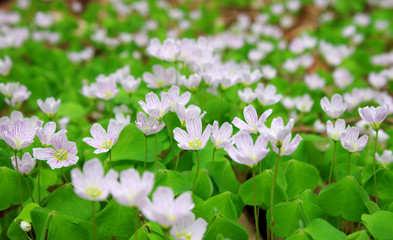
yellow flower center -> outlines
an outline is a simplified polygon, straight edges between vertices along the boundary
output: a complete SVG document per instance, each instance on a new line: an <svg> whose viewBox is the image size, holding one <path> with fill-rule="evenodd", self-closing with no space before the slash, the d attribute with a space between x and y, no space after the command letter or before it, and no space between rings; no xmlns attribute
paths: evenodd
<svg viewBox="0 0 393 240"><path fill-rule="evenodd" d="M160 79L156 81L156 85L159 89L160 88L166 85L166 82L164 80Z"/></svg>
<svg viewBox="0 0 393 240"><path fill-rule="evenodd" d="M94 199L99 197L102 193L101 189L100 189L95 186L91 186L91 187L86 189L86 194L89 196Z"/></svg>
<svg viewBox="0 0 393 240"><path fill-rule="evenodd" d="M193 149L195 149L202 146L202 142L197 139L192 140L194 141L189 142L189 146Z"/></svg>
<svg viewBox="0 0 393 240"><path fill-rule="evenodd" d="M184 237L188 240L191 240L191 234L188 232L184 231L179 233L175 236L178 238Z"/></svg>
<svg viewBox="0 0 393 240"><path fill-rule="evenodd" d="M54 154L56 159L59 161L63 161L67 159L68 157L68 152L62 149L60 149Z"/></svg>
<svg viewBox="0 0 393 240"><path fill-rule="evenodd" d="M109 141L104 141L101 146L101 148L106 149L110 149L112 146L112 142L108 140Z"/></svg>
<svg viewBox="0 0 393 240"><path fill-rule="evenodd" d="M107 91L106 93L105 91L104 98L112 98L113 96L112 92Z"/></svg>

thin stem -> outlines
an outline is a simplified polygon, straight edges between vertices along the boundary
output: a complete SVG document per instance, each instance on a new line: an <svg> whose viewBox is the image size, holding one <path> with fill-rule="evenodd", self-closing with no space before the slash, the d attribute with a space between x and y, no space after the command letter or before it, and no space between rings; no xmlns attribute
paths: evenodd
<svg viewBox="0 0 393 240"><path fill-rule="evenodd" d="M165 240L169 240L170 239L169 236L169 229L168 228L164 228L164 236Z"/></svg>
<svg viewBox="0 0 393 240"><path fill-rule="evenodd" d="M170 142L171 151L175 150L174 149L174 146L172 136L170 126L171 128L171 123L172 115L170 114L168 114L168 124L166 126L168 135Z"/></svg>
<svg viewBox="0 0 393 240"><path fill-rule="evenodd" d="M309 220L306 214L305 213L302 200L299 200L299 207L303 217L306 223L306 227L310 224Z"/></svg>
<svg viewBox="0 0 393 240"><path fill-rule="evenodd" d="M351 152L349 152L348 163L348 177L350 174L350 164L351 156Z"/></svg>
<svg viewBox="0 0 393 240"><path fill-rule="evenodd" d="M92 201L92 216L93 228L94 236L94 240L98 240L97 228L96 224L95 209L95 203L96 202Z"/></svg>
<svg viewBox="0 0 393 240"><path fill-rule="evenodd" d="M212 168L214 161L215 156L216 148L214 147L212 155L212 160L211 164L207 173L208 176Z"/></svg>
<svg viewBox="0 0 393 240"><path fill-rule="evenodd" d="M61 168L61 173L63 177L67 184L69 182L68 179L64 173L63 168Z"/></svg>
<svg viewBox="0 0 393 240"><path fill-rule="evenodd" d="M378 136L379 132L380 131L376 130L376 134L374 150L373 167L374 183L374 187L376 198L376 204L379 205L379 201L378 194L377 186L376 171L376 152L378 140Z"/></svg>
<svg viewBox="0 0 393 240"><path fill-rule="evenodd" d="M197 169L193 185L192 192L193 193L194 193L195 187L199 172L200 164L199 156L198 151L195 151L197 158Z"/></svg>
<svg viewBox="0 0 393 240"><path fill-rule="evenodd" d="M38 201L39 205L41 205L41 201L40 188L40 177L41 173L40 175L41 170L41 166L42 162L40 161L39 160L38 167Z"/></svg>
<svg viewBox="0 0 393 240"><path fill-rule="evenodd" d="M156 174L158 171L158 166L157 151L157 145L158 133L156 133L155 140L155 160L156 170Z"/></svg>
<svg viewBox="0 0 393 240"><path fill-rule="evenodd" d="M333 140L334 144L333 153L333 157L330 168L329 179L328 184L330 184L331 183L332 175L336 159L336 147L337 141Z"/></svg>
<svg viewBox="0 0 393 240"><path fill-rule="evenodd" d="M28 180L28 176L26 176L24 177L26 185L28 189L30 196L32 200L32 202L35 202L33 196L30 186Z"/></svg>
<svg viewBox="0 0 393 240"><path fill-rule="evenodd" d="M180 150L178 147L177 152L177 157L175 167L175 171L177 171L179 160Z"/></svg>
<svg viewBox="0 0 393 240"><path fill-rule="evenodd" d="M252 168L253 184L254 189L253 187L254 206L254 216L255 220L256 236L256 240L259 240L260 233L259 232L259 217L257 212L256 195L256 181L255 172L255 168Z"/></svg>
<svg viewBox="0 0 393 240"><path fill-rule="evenodd" d="M15 150L14 155L15 159L15 163L17 174L19 187L21 202L20 204L22 210L23 208L23 195L21 181L19 171L18 162L17 153Z"/></svg>
<svg viewBox="0 0 393 240"><path fill-rule="evenodd" d="M109 169L111 169L111 158L112 160L111 154L111 150L109 150Z"/></svg>
<svg viewBox="0 0 393 240"><path fill-rule="evenodd" d="M274 172L272 184L271 197L271 207L270 205L271 213L271 239L275 238L274 237L274 217L273 213L274 197L274 193L276 181L278 169L278 165L280 157L280 154L281 148L279 148L279 153L277 155Z"/></svg>
<svg viewBox="0 0 393 240"><path fill-rule="evenodd" d="M135 237L134 240L137 240L138 238L138 232L137 234L138 226L138 222L139 218L138 209L136 206L134 209L134 217L135 217L134 221L135 233L134 232Z"/></svg>
<svg viewBox="0 0 393 240"><path fill-rule="evenodd" d="M147 162L147 158L148 148L147 150L148 144L147 139L147 135L145 135L145 153L144 168L144 172L146 169Z"/></svg>

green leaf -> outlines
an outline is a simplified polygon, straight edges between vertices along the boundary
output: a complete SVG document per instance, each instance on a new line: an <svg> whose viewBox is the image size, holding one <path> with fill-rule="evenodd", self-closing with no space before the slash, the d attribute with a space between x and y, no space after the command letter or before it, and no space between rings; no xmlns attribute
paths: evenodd
<svg viewBox="0 0 393 240"><path fill-rule="evenodd" d="M341 215L344 219L356 222L360 221L361 215L368 212L367 208L365 204L370 199L364 189L359 186L355 179L351 176L348 176L335 183L329 185L323 188L319 194L316 199L318 204L324 211L328 215L336 217Z"/></svg>
<svg viewBox="0 0 393 240"><path fill-rule="evenodd" d="M367 206L368 211L370 214L374 214L376 212L380 211L380 208L379 207L375 202L371 201L367 201L366 203L365 201L366 208Z"/></svg>
<svg viewBox="0 0 393 240"><path fill-rule="evenodd" d="M217 214L209 225L208 224L207 230L205 234L205 238L203 239L210 240L216 240L218 235L223 235L225 239L248 240L249 238L248 234L246 230L243 225L242 225L235 220Z"/></svg>
<svg viewBox="0 0 393 240"><path fill-rule="evenodd" d="M16 171L6 167L0 167L0 193L1 191L0 198L0 211L6 209L12 205L19 205L21 200L17 173ZM25 182L23 178L24 178L23 174L20 174L21 184L22 187L23 201L29 200L29 192ZM29 183L31 188L33 188L33 182L29 177Z"/></svg>
<svg viewBox="0 0 393 240"><path fill-rule="evenodd" d="M204 206L204 211L202 216L205 220L209 221L210 219L214 217L215 214L219 214L226 217L230 218L234 220L237 220L237 214L236 209L231 199L231 194L233 194L229 192L225 192L223 193L222 193L212 197L205 201Z"/></svg>
<svg viewBox="0 0 393 240"><path fill-rule="evenodd" d="M124 239L128 239L136 232L135 225L135 209L133 208L123 206L119 205L114 199L109 202L105 208L96 215L97 227L99 235L99 239L112 239L112 238L120 240ZM137 222L138 229L140 224L138 220Z"/></svg>
<svg viewBox="0 0 393 240"><path fill-rule="evenodd" d="M120 134L118 142L113 146L112 151L112 161L124 160L145 161L145 135L138 129L134 123L131 123L124 128ZM155 159L155 135L151 135L153 136L148 136L148 141L147 162L153 162ZM167 136L162 132L158 133L157 148L157 154L160 154L164 149L168 149L170 144L167 140Z"/></svg>
<svg viewBox="0 0 393 240"><path fill-rule="evenodd" d="M78 118L84 116L86 113L86 108L83 107L83 106L76 102L62 102L57 112L57 115L60 117L69 116L67 117L74 118Z"/></svg>
<svg viewBox="0 0 393 240"><path fill-rule="evenodd" d="M377 184L378 196L381 199L386 199L393 200L393 193L392 189L393 183L393 174L388 168L384 167L378 169L376 173ZM369 193L375 195L374 186L374 178L372 174L364 184L364 189Z"/></svg>
<svg viewBox="0 0 393 240"><path fill-rule="evenodd" d="M93 238L93 227L91 223L84 220L79 219L64 215L58 212L39 207L35 207L31 212L31 217L37 240L38 239L45 239L45 235L47 231L47 239L66 240L72 239L73 240L84 240Z"/></svg>
<svg viewBox="0 0 393 240"><path fill-rule="evenodd" d="M300 229L291 235L287 240L313 240L311 239L318 240L344 240L346 239L346 235L342 232L337 229L324 220L319 218L313 220L310 224L310 225L303 229Z"/></svg>
<svg viewBox="0 0 393 240"><path fill-rule="evenodd" d="M213 185L208 175L207 174L207 170L205 169L200 169L196 183L194 193L195 194L204 200L208 199L212 194L213 192ZM195 178L195 174L193 170L193 174L191 174L193 180Z"/></svg>
<svg viewBox="0 0 393 240"><path fill-rule="evenodd" d="M393 213L388 211L379 211L371 215L366 214L362 215L362 220L367 229L372 235L375 239L386 240L393 239L393 230L392 226L393 220Z"/></svg>
<svg viewBox="0 0 393 240"><path fill-rule="evenodd" d="M270 203L272 180L272 174L271 170L265 170L260 174L256 176L256 204L260 206L265 210L270 208ZM241 199L245 204L253 206L254 204L254 187L253 178L251 178L245 182L240 186L239 191L239 195ZM284 201L286 197L285 193L281 186L277 183L275 188L274 197L274 204Z"/></svg>
<svg viewBox="0 0 393 240"><path fill-rule="evenodd" d="M91 219L92 215L91 206L93 202L86 200L79 197L75 194L71 184L67 183L58 188L54 191L42 202L43 206L48 209L57 211L69 216L85 220ZM97 212L99 209L99 203L95 201L95 208Z"/></svg>
<svg viewBox="0 0 393 240"><path fill-rule="evenodd" d="M231 165L228 160L224 161L215 161L210 173L211 176L214 182L217 186L219 191L222 192L229 191L233 193L237 193L240 183L239 183L233 170Z"/></svg>
<svg viewBox="0 0 393 240"><path fill-rule="evenodd" d="M288 199L292 199L296 197L306 189L314 190L317 185L320 178L318 169L313 166L313 165L305 163L299 161L291 160L288 164L285 170L285 173L287 181L287 191Z"/></svg>
<svg viewBox="0 0 393 240"><path fill-rule="evenodd" d="M273 207L274 217L274 231L275 235L281 238L285 238L291 235L295 231L301 227L306 226L314 219L319 217L323 217L323 211L316 205L310 202L298 199L293 201L278 203ZM270 208L266 215L267 221L270 222L271 213Z"/></svg>
<svg viewBox="0 0 393 240"><path fill-rule="evenodd" d="M174 192L175 195L177 195L184 192L192 190L192 187L193 183L191 182L184 176L180 173L176 171L170 170L163 170L156 175L155 185L153 189L153 193L158 186L166 186L171 187Z"/></svg>
<svg viewBox="0 0 393 240"><path fill-rule="evenodd" d="M370 240L370 238L367 232L367 230L363 230L361 231L355 232L347 236L347 240Z"/></svg>
<svg viewBox="0 0 393 240"><path fill-rule="evenodd" d="M11 239L27 239L26 235L27 235L20 227L21 220L26 222L31 223L30 211L34 209L34 208L39 207L39 205L35 203L30 203L25 206L18 216L12 222L9 227L7 232L7 236Z"/></svg>

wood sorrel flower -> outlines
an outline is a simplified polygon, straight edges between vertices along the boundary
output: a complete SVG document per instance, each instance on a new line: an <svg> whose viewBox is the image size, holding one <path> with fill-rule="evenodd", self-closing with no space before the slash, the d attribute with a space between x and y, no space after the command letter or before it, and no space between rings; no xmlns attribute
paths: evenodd
<svg viewBox="0 0 393 240"><path fill-rule="evenodd" d="M383 122L388 114L389 107L387 105L383 105L376 108L372 106L370 107L368 106L363 108L359 108L358 110L360 115L362 119L366 121L372 126L375 131L378 131L382 122Z"/></svg>
<svg viewBox="0 0 393 240"><path fill-rule="evenodd" d="M166 187L158 187L155 191L153 195L152 202L148 201L141 209L143 214L150 220L156 222L165 228L169 228L174 224L183 220L190 212L194 208L194 204L191 196L191 192L186 192L179 195L175 200L174 195L172 188Z"/></svg>
<svg viewBox="0 0 393 240"><path fill-rule="evenodd" d="M280 156L292 154L298 147L301 141L302 141L302 137L298 134L296 134L296 135L292 141L291 140L291 133L289 133L285 138L282 143L281 147L279 148L274 144L272 144L272 148L275 153L280 154Z"/></svg>
<svg viewBox="0 0 393 240"><path fill-rule="evenodd" d="M61 101L60 99L56 100L55 98L52 97L45 99L44 103L41 99L37 99L37 103L42 112L43 112L49 116L53 116L57 111L60 105Z"/></svg>
<svg viewBox="0 0 393 240"><path fill-rule="evenodd" d="M65 167L76 164L79 158L80 157L76 156L77 152L76 144L74 142L68 141L66 134L55 134L52 138L50 142L54 149L49 147L47 148L33 148L33 155L36 159L41 160L47 160L48 165L53 169L58 168Z"/></svg>
<svg viewBox="0 0 393 240"><path fill-rule="evenodd" d="M194 119L197 118L202 119L206 113L206 111L205 110L202 114L200 107L199 107L195 105L189 105L187 108L183 105L177 105L176 108L176 113L183 127L186 124L184 123L190 119Z"/></svg>
<svg viewBox="0 0 393 240"><path fill-rule="evenodd" d="M334 94L331 99L331 102L329 102L329 100L326 96L321 99L320 103L323 110L327 115L335 119L341 116L345 111L347 109L348 103L344 103L343 101L343 97L339 94Z"/></svg>
<svg viewBox="0 0 393 240"><path fill-rule="evenodd" d="M366 145L368 141L368 137L367 135L363 135L363 136L359 138L359 128L355 127L348 127L346 131L341 134L341 142L342 146L350 152L358 152L363 150Z"/></svg>
<svg viewBox="0 0 393 240"><path fill-rule="evenodd" d="M111 188L111 193L118 203L126 206L135 207L141 207L148 202L148 196L153 188L154 182L154 174L146 171L141 177L136 169L128 169L120 172L120 183L116 181L113 184Z"/></svg>
<svg viewBox="0 0 393 240"><path fill-rule="evenodd" d="M169 100L169 110L173 112L177 111L176 110L176 106L179 105L185 106L189 101L191 97L191 93L187 91L180 95L180 88L177 86L173 86L168 90ZM161 92L161 98L165 97L163 96L164 92Z"/></svg>
<svg viewBox="0 0 393 240"><path fill-rule="evenodd" d="M265 106L272 105L278 102L282 99L282 95L280 94L275 95L277 90L276 87L273 85L267 85L265 88L264 85L261 83L259 83L256 88L255 91L257 98L261 105Z"/></svg>
<svg viewBox="0 0 393 240"><path fill-rule="evenodd" d="M148 72L144 73L142 77L143 77L143 79L146 83L148 88L153 89L163 88L163 87L174 84L176 80L176 69L172 67L165 70L162 66L158 65L154 65L153 68L153 74Z"/></svg>
<svg viewBox="0 0 393 240"><path fill-rule="evenodd" d="M393 162L393 152L389 150L384 150L383 154L381 156L377 153L375 153L375 157L378 162L384 162L389 164L389 163Z"/></svg>
<svg viewBox="0 0 393 240"><path fill-rule="evenodd" d="M146 114L142 112L139 112L137 115L137 119L135 122L135 123L139 130L140 130L146 135L151 135L161 131L165 126L165 124L163 121L161 122L156 119L157 118L151 117L147 118Z"/></svg>
<svg viewBox="0 0 393 240"><path fill-rule="evenodd" d="M202 134L202 123L201 119L197 118L195 119L190 119L186 121L186 126L187 132L182 129L178 127L173 130L175 140L178 142L178 147L185 150L198 150L203 149L206 145L210 137L213 127L209 124L205 129Z"/></svg>
<svg viewBox="0 0 393 240"><path fill-rule="evenodd" d="M12 62L10 57L5 55L4 60L0 59L0 75L5 76L7 76L9 73L12 66Z"/></svg>
<svg viewBox="0 0 393 240"><path fill-rule="evenodd" d="M256 99L256 95L251 88L247 87L242 90L244 91L238 90L238 95L241 100L245 103L250 103L254 101Z"/></svg>
<svg viewBox="0 0 393 240"><path fill-rule="evenodd" d="M106 76L101 74L96 79L96 83L95 94L97 98L105 100L109 100L116 96L119 92L119 90L117 87L116 81L116 77L114 75L110 76Z"/></svg>
<svg viewBox="0 0 393 240"><path fill-rule="evenodd" d="M39 127L36 122L35 125L30 119L26 118L20 118L13 121L8 121L4 124L0 126L0 135L3 140L15 151L19 151L19 150L29 146L34 142L34 138Z"/></svg>
<svg viewBox="0 0 393 240"><path fill-rule="evenodd" d="M250 133L256 133L260 132L263 127L265 122L266 122L267 117L269 117L272 112L272 109L269 109L264 112L259 118L255 109L252 105L249 105L244 108L243 114L244 113L245 122L237 117L236 116L232 122L237 128L238 128L242 131L244 131Z"/></svg>
<svg viewBox="0 0 393 240"><path fill-rule="evenodd" d="M104 170L101 162L97 159L92 159L84 164L82 173L80 169L76 168L71 170L71 176L74 189L75 193L80 197L88 200L95 201L101 201L105 200L108 196L110 192L111 187L117 179L118 173L112 169L104 176Z"/></svg>
<svg viewBox="0 0 393 240"><path fill-rule="evenodd" d="M111 119L109 123L107 133L105 130L99 123L96 123L91 127L90 132L93 138L89 137L87 137L83 138L83 141L96 149L94 152L96 154L107 152L109 151L118 140L120 132L119 133L119 128L118 124L115 120Z"/></svg>
<svg viewBox="0 0 393 240"><path fill-rule="evenodd" d="M135 79L135 77L131 75L130 75L123 78L121 78L118 80L119 82L122 86L125 91L130 94L135 92L139 86L141 82L141 79L139 78Z"/></svg>
<svg viewBox="0 0 393 240"><path fill-rule="evenodd" d="M236 148L232 145L227 146L225 149L231 158L233 160L241 164L252 166L256 165L260 161L269 153L270 149L266 149L268 142L266 137L262 135L259 135L254 146L253 140L249 133L244 132L240 132L234 136L234 143L236 144Z"/></svg>
<svg viewBox="0 0 393 240"><path fill-rule="evenodd" d="M19 157L17 157L18 169L19 172L25 174L29 174L35 166L36 162L36 159L31 157L30 153L26 152L25 152L22 157L22 159L21 161ZM16 165L15 158L13 155L11 158L12 165L14 166L15 170L16 169Z"/></svg>
<svg viewBox="0 0 393 240"><path fill-rule="evenodd" d="M332 139L336 141L340 140L341 138L342 133L345 132L346 126L345 120L341 119L338 119L333 127L333 123L329 120L326 127L327 135Z"/></svg>
<svg viewBox="0 0 393 240"><path fill-rule="evenodd" d="M55 133L56 127L56 123L54 122L47 122L44 127L38 129L36 134L40 141L43 146L51 145L50 144L50 142ZM57 134L65 134L67 131L63 129L56 133Z"/></svg>
<svg viewBox="0 0 393 240"><path fill-rule="evenodd" d="M163 117L169 110L170 104L170 98L168 93L162 92L161 95L161 102L158 96L155 93L151 92L145 96L146 102L142 101L143 100L138 101L138 102L144 111L151 116L159 119Z"/></svg>
<svg viewBox="0 0 393 240"><path fill-rule="evenodd" d="M178 222L174 224L170 231L170 233L175 239L176 240L202 240L206 231L207 226L207 222L203 219L199 217L196 221L194 213L190 212L190 214L183 218L183 220Z"/></svg>
<svg viewBox="0 0 393 240"><path fill-rule="evenodd" d="M271 124L271 128L270 129L265 126L262 130L261 133L265 133L269 141L276 145L279 149L282 145L282 142L292 130L292 129L294 125L294 120L290 119L287 125L288 126L285 126L282 118L278 117L273 119Z"/></svg>
<svg viewBox="0 0 393 240"><path fill-rule="evenodd" d="M221 128L219 128L219 125L217 121L214 121L213 125L212 134L210 138L216 148L224 148L228 145L232 143L231 134L232 136L233 129L232 125L230 123L226 122L221 125Z"/></svg>

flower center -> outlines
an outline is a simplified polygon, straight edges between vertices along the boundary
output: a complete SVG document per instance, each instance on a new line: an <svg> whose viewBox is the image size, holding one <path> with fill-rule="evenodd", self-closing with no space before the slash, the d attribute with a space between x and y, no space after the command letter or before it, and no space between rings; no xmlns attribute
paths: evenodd
<svg viewBox="0 0 393 240"><path fill-rule="evenodd" d="M194 149L198 148L202 146L202 142L197 139L192 140L194 141L189 142L189 146L193 149Z"/></svg>
<svg viewBox="0 0 393 240"><path fill-rule="evenodd" d="M104 141L101 146L101 148L106 149L110 149L112 146L112 142L108 140L106 141Z"/></svg>
<svg viewBox="0 0 393 240"><path fill-rule="evenodd" d="M166 85L166 82L164 80L160 79L156 81L156 85L159 89L160 88Z"/></svg>
<svg viewBox="0 0 393 240"><path fill-rule="evenodd" d="M99 197L102 193L101 189L100 189L95 186L91 186L91 187L86 189L86 194L90 197L94 199Z"/></svg>
<svg viewBox="0 0 393 240"><path fill-rule="evenodd" d="M108 91L106 93L105 91L104 98L112 98L113 96L112 92Z"/></svg>
<svg viewBox="0 0 393 240"><path fill-rule="evenodd" d="M191 240L191 233L187 230L183 230L183 231L177 234L176 237L180 239L180 238L184 237L188 240Z"/></svg>
<svg viewBox="0 0 393 240"><path fill-rule="evenodd" d="M59 161L63 161L67 159L68 157L68 152L62 149L60 149L54 154L56 159Z"/></svg>

